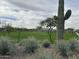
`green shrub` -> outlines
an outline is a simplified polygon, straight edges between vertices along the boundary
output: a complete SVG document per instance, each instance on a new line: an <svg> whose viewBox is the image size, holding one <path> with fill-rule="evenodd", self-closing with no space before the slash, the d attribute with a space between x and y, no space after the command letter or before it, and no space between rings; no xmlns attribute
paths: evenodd
<svg viewBox="0 0 79 59"><path fill-rule="evenodd" d="M15 46L9 41L7 37L0 37L0 55L10 55L14 53L15 51Z"/></svg>
<svg viewBox="0 0 79 59"><path fill-rule="evenodd" d="M70 48L68 44L61 44L63 43L59 44L57 48L58 48L58 50L62 56L67 57L68 55L69 50Z"/></svg>
<svg viewBox="0 0 79 59"><path fill-rule="evenodd" d="M26 39L21 42L21 44L24 48L24 52L29 53L34 53L39 46L38 45L37 40L36 42L35 38L31 37L31 38Z"/></svg>
<svg viewBox="0 0 79 59"><path fill-rule="evenodd" d="M48 48L52 45L51 44L49 41L44 41L43 43L43 47Z"/></svg>
<svg viewBox="0 0 79 59"><path fill-rule="evenodd" d="M68 55L73 53L71 52L77 52L75 51L79 50L79 42L78 44L77 40L71 40L64 43L62 41L61 44L59 44L58 43L57 48L61 55L65 56L69 56Z"/></svg>

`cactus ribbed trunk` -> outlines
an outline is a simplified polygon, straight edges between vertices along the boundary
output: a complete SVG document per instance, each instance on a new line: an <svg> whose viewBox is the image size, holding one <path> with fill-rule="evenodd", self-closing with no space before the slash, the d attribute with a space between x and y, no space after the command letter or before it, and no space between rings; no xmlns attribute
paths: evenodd
<svg viewBox="0 0 79 59"><path fill-rule="evenodd" d="M58 14L57 27L57 40L59 41L64 39L64 0L59 0L59 5L58 10Z"/></svg>

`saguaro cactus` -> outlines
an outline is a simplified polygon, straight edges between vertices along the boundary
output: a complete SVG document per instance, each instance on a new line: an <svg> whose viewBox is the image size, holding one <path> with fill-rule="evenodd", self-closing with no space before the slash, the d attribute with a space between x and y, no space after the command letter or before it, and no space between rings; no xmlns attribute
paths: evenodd
<svg viewBox="0 0 79 59"><path fill-rule="evenodd" d="M57 40L63 40L64 38L64 26L65 20L67 20L71 15L71 10L68 10L65 15L64 17L64 0L59 0L58 15L59 16L54 18L57 19Z"/></svg>

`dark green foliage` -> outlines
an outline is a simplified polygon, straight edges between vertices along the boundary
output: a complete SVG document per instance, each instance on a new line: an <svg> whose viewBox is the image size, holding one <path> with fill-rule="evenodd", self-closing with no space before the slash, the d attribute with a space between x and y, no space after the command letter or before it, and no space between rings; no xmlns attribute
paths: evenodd
<svg viewBox="0 0 79 59"><path fill-rule="evenodd" d="M54 18L57 22L58 19L58 16L54 16Z"/></svg>
<svg viewBox="0 0 79 59"><path fill-rule="evenodd" d="M46 40L43 44L43 47L48 48L50 47L51 43L47 41Z"/></svg>
<svg viewBox="0 0 79 59"><path fill-rule="evenodd" d="M66 15L65 13L64 20L65 20L69 19L72 13L72 11L71 10L67 10ZM58 17L56 16L54 16L55 21L59 20L58 19Z"/></svg>
<svg viewBox="0 0 79 59"><path fill-rule="evenodd" d="M56 26L54 18L47 18L47 19L40 22L41 27L42 26L51 27L55 27Z"/></svg>

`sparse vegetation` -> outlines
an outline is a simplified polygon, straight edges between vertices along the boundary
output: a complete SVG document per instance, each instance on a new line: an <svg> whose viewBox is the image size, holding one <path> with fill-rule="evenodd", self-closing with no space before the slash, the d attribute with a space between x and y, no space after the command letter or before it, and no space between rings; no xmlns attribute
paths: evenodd
<svg viewBox="0 0 79 59"><path fill-rule="evenodd" d="M75 40L70 40L69 44L70 48L70 49L73 53L75 51L76 53L79 48L79 43L77 41L79 40L73 39Z"/></svg>
<svg viewBox="0 0 79 59"><path fill-rule="evenodd" d="M14 53L15 51L15 46L9 41L7 37L0 37L0 55L10 55Z"/></svg>
<svg viewBox="0 0 79 59"><path fill-rule="evenodd" d="M59 54L65 57L69 57L70 55L74 55L75 52L75 54L78 53L79 49L79 42L76 42L79 40L70 40L68 41L63 41L63 43L57 44L57 47L58 53L61 53Z"/></svg>
<svg viewBox="0 0 79 59"><path fill-rule="evenodd" d="M67 57L68 55L69 50L69 46L68 45L64 43L65 44L60 43L62 44L58 44L58 50L62 56Z"/></svg>
<svg viewBox="0 0 79 59"><path fill-rule="evenodd" d="M31 6L32 5L32 1L30 0L30 1L28 1L28 4L25 3L25 0L21 1L18 0L19 2L16 1L11 1L9 2L9 1L6 1L4 0L4 1L1 0L1 8L0 9L1 9L1 14L3 15L0 17L1 18L1 21L0 24L1 26L0 26L0 59L4 59L5 58L6 59L4 56L9 56L7 58L8 59L8 58L10 56L11 58L9 58L9 59L79 59L79 42L78 42L79 40L78 39L79 39L79 30L77 30L76 32L74 28L76 28L74 27L74 28L69 28L65 30L65 21L69 19L72 13L72 10L75 10L76 11L74 8L71 6L71 8L73 8L73 9L68 9L66 13L64 13L65 12L64 3L65 3L65 0L58 0L58 14L54 16L50 16L54 14L51 14L51 10L48 10L50 8L51 9L52 7L55 7L55 9L54 10L57 9L55 5L52 6L50 6L51 5L50 2L52 2L52 1L46 1L46 3L44 1L42 2L42 0L41 1L39 1L39 3L37 3L37 1L36 2L33 2L33 3L36 3L36 4L34 4L34 6ZM31 22L31 23L28 23L26 24L26 23L24 22L24 24L22 24L24 20L25 21L25 18L31 20L29 22ZM41 19L41 21L37 28L34 28L34 25L35 27L38 25L35 25L35 24L38 24L36 22L38 22L38 19ZM31 21L32 20L32 18L36 20L37 19L37 21L36 22L34 22L35 24L31 24L32 22ZM33 25L33 28L31 29L26 28L29 25L30 26L30 24ZM7 15L7 13L5 12L7 10L9 12L9 11L12 12L12 14L10 12L9 15ZM9 21L7 23L6 18L7 20L10 20L10 18L9 17L11 17L11 19L13 19L13 21ZM44 6L45 8L41 7L43 3L43 5L46 5L46 6ZM20 21L18 19L22 18L21 19L24 19L22 21L20 20ZM6 16L6 15L9 16L9 17L5 17L3 16L4 15ZM6 5L6 7L8 7L8 8L5 8L5 5ZM47 6L47 10L45 10L47 5ZM14 19L14 17L13 16L15 16L16 19ZM25 4L21 4L21 2ZM50 4L49 6L47 6L48 4ZM71 5L74 5L74 4L71 4ZM25 7L25 5L28 5ZM13 6L13 8L10 7ZM32 18L29 17L32 16ZM42 19L45 19L45 20L42 20ZM14 21L17 20L17 22ZM30 4L29 2L31 2ZM47 4L47 2L49 3ZM16 7L15 9L14 7ZM19 13L18 15L17 13ZM28 14L26 15L26 13ZM76 19L75 17L74 19ZM12 24L10 22L12 22ZM31 28L32 26L31 27L28 27ZM54 29L56 27L56 29ZM56 2L56 1L53 1ZM13 4L16 4L16 5ZM18 5L16 6L16 5ZM23 7L21 8L21 7ZM12 16L12 15L14 15ZM21 17L21 16L23 16ZM3 21L2 20L3 19ZM75 23L77 23L75 22ZM27 24L29 24L27 25ZM15 28L15 27L17 27ZM22 27L24 27L22 28ZM76 38L74 39L74 38ZM24 1L24 2L23 1ZM55 4L55 3L54 3ZM38 4L38 5L37 4ZM41 5L40 4L41 4ZM10 5L10 6L9 5ZM49 6L50 6L50 7ZM68 7L68 6L67 6ZM69 7L70 8L70 7ZM42 8L43 8L43 9ZM3 10L3 11L2 10ZM57 10L56 10L57 11ZM3 12L4 12L4 13ZM74 13L73 13L74 14ZM20 14L20 15L19 14ZM22 14L22 15L21 15ZM34 14L34 15L33 14ZM32 15L33 15L33 16ZM47 17L47 18L46 18ZM71 19L72 19L72 18ZM40 20L39 20L40 21ZM71 21L71 20L70 20ZM19 21L19 22L18 21ZM14 22L15 22L15 23ZM10 23L10 24L9 24ZM17 24L16 24L17 23ZM8 24L8 25L7 25ZM11 24L11 25L10 25ZM18 25L17 25L18 24ZM17 26L16 25L17 25ZM25 26L24 25L25 25ZM26 25L27 25L27 26ZM76 26L77 27L77 26ZM76 39L76 40L75 40ZM4 57L4 58L3 57ZM71 58L72 57L72 58Z"/></svg>
<svg viewBox="0 0 79 59"><path fill-rule="evenodd" d="M27 39L26 39L22 41L22 45L24 48L24 52L29 53L35 53L36 49L39 47L37 41L36 42L35 38L29 38Z"/></svg>

